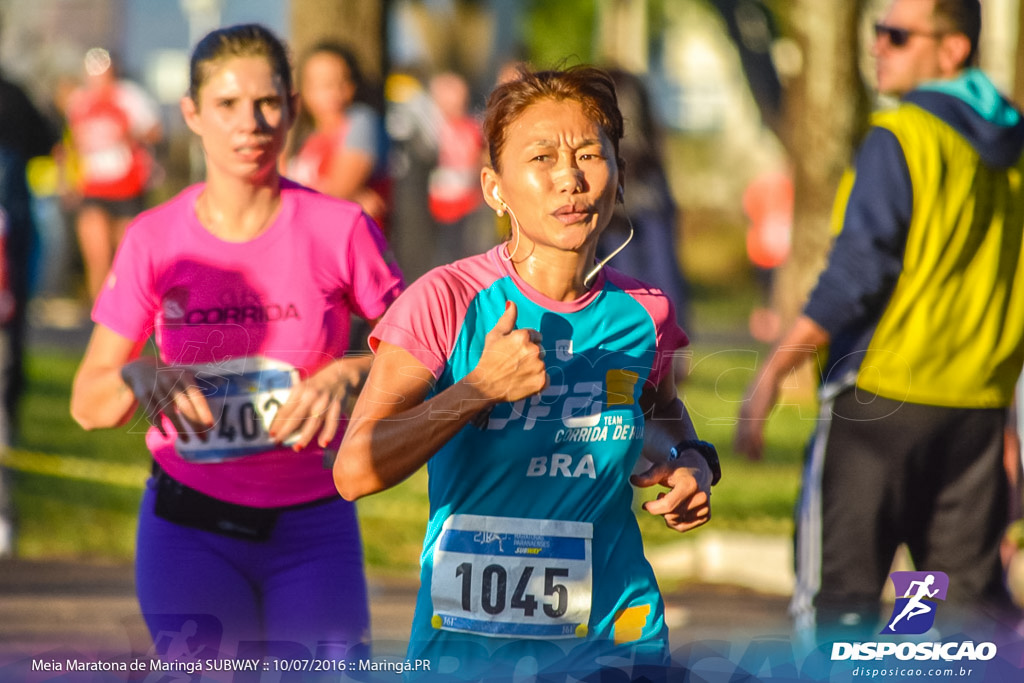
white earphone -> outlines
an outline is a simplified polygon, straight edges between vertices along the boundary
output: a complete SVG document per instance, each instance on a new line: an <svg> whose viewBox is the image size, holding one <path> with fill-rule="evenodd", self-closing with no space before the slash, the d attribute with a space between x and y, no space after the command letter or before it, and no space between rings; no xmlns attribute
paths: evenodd
<svg viewBox="0 0 1024 683"><path fill-rule="evenodd" d="M492 188L491 197L500 204L495 210L498 217L503 217L506 211L512 212L511 211L508 206L502 198L496 186Z"/></svg>
<svg viewBox="0 0 1024 683"><path fill-rule="evenodd" d="M500 195L497 186L492 188L491 197L501 205L497 208L496 212L499 217L503 216L506 211L509 213L512 231L515 237L514 246L510 253L506 246L506 254L502 258L510 261L518 249L520 238L518 221L511 209Z"/></svg>
<svg viewBox="0 0 1024 683"><path fill-rule="evenodd" d="M630 242L634 238L635 231L628 213L623 213L629 227L629 232L624 242L602 260L590 271L586 275L584 279L584 285L588 288L597 275L611 259L623 250ZM617 201L624 205L624 189L620 184L617 188Z"/></svg>

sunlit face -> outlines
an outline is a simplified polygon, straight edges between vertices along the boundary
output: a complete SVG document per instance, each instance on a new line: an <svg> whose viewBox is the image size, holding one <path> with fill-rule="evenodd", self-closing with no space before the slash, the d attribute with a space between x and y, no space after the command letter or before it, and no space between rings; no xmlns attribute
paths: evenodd
<svg viewBox="0 0 1024 683"><path fill-rule="evenodd" d="M873 47L873 53L876 58L876 69L879 92L889 95L900 96L912 90L923 82L943 77L940 55L940 49L944 36L933 19L934 0L894 0L885 16L880 23L890 27L908 30L910 34L907 43L901 46L893 45L890 39L883 35L876 37Z"/></svg>
<svg viewBox="0 0 1024 683"><path fill-rule="evenodd" d="M355 87L349 67L342 58L329 52L319 52L310 56L303 66L301 95L303 106L316 123L328 122L338 118L353 101L355 94Z"/></svg>
<svg viewBox="0 0 1024 683"><path fill-rule="evenodd" d="M207 174L222 174L259 180L276 176L277 163L291 122L289 100L281 79L268 59L261 57L232 57L214 65L198 94L198 102L187 97L182 100L182 110L187 124L200 137L205 154Z"/></svg>
<svg viewBox="0 0 1024 683"><path fill-rule="evenodd" d="M579 102L546 99L529 106L509 127L500 159L501 174L487 168L484 177L484 192L492 208L501 208L492 195L495 187L519 226L524 247L577 251L593 248L600 233L611 220L620 179L613 145L601 128L587 116Z"/></svg>

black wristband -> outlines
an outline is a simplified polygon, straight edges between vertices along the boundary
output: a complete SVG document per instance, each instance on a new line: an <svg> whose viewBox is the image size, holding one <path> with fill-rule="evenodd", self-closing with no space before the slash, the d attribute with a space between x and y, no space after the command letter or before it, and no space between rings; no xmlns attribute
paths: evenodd
<svg viewBox="0 0 1024 683"><path fill-rule="evenodd" d="M696 439L687 439L680 442L669 451L669 460L676 460L682 452L686 450L695 450L704 458L712 472L712 480L711 485L713 486L720 481L722 474L720 462L715 446L709 442Z"/></svg>

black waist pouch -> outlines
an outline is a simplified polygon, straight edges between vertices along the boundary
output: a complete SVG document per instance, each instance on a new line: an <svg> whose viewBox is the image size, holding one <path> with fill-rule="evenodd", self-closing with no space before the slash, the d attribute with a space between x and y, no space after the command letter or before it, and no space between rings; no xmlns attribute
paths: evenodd
<svg viewBox="0 0 1024 683"><path fill-rule="evenodd" d="M154 463L153 476L156 483L156 495L155 514L162 519L181 525L242 539L254 541L264 541L269 538L280 510L276 508L258 508L225 502L202 493L173 479Z"/></svg>

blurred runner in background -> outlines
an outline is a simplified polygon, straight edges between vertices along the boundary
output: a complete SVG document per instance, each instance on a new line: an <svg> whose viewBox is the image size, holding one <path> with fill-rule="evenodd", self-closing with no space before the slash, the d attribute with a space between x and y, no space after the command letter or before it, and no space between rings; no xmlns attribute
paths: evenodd
<svg viewBox="0 0 1024 683"><path fill-rule="evenodd" d="M76 228L84 265L87 289L91 299L97 296L107 275L113 257L128 222L145 208L144 199L156 169L150 147L161 139L162 131L157 104L137 85L119 77L117 61L104 48L92 48L86 54L84 84L69 95L66 112L77 168L79 204Z"/></svg>
<svg viewBox="0 0 1024 683"><path fill-rule="evenodd" d="M794 188L791 176L786 170L774 169L759 174L747 186L743 195L743 208L750 222L746 237L746 248L748 257L755 270L755 277L759 295L759 302L750 314L749 327L752 337L763 342L776 341L780 332L781 322L773 300L777 269L789 258L793 218Z"/></svg>
<svg viewBox="0 0 1024 683"><path fill-rule="evenodd" d="M480 123L469 111L469 86L461 76L452 72L445 72L432 77L429 87L431 97L438 111L440 124L438 134L438 160L429 177L428 202L430 213L437 226L433 265L441 265L482 251L496 242L491 214L480 210L484 205L480 190L480 171L483 166L485 148Z"/></svg>
<svg viewBox="0 0 1024 683"><path fill-rule="evenodd" d="M364 82L354 54L346 47L334 42L322 42L313 47L303 59L298 70L298 83L300 107L290 143L292 150L287 165L287 175L295 181L329 195L358 202L382 229L386 229L390 185L386 164L386 139L380 115L367 101Z"/></svg>

